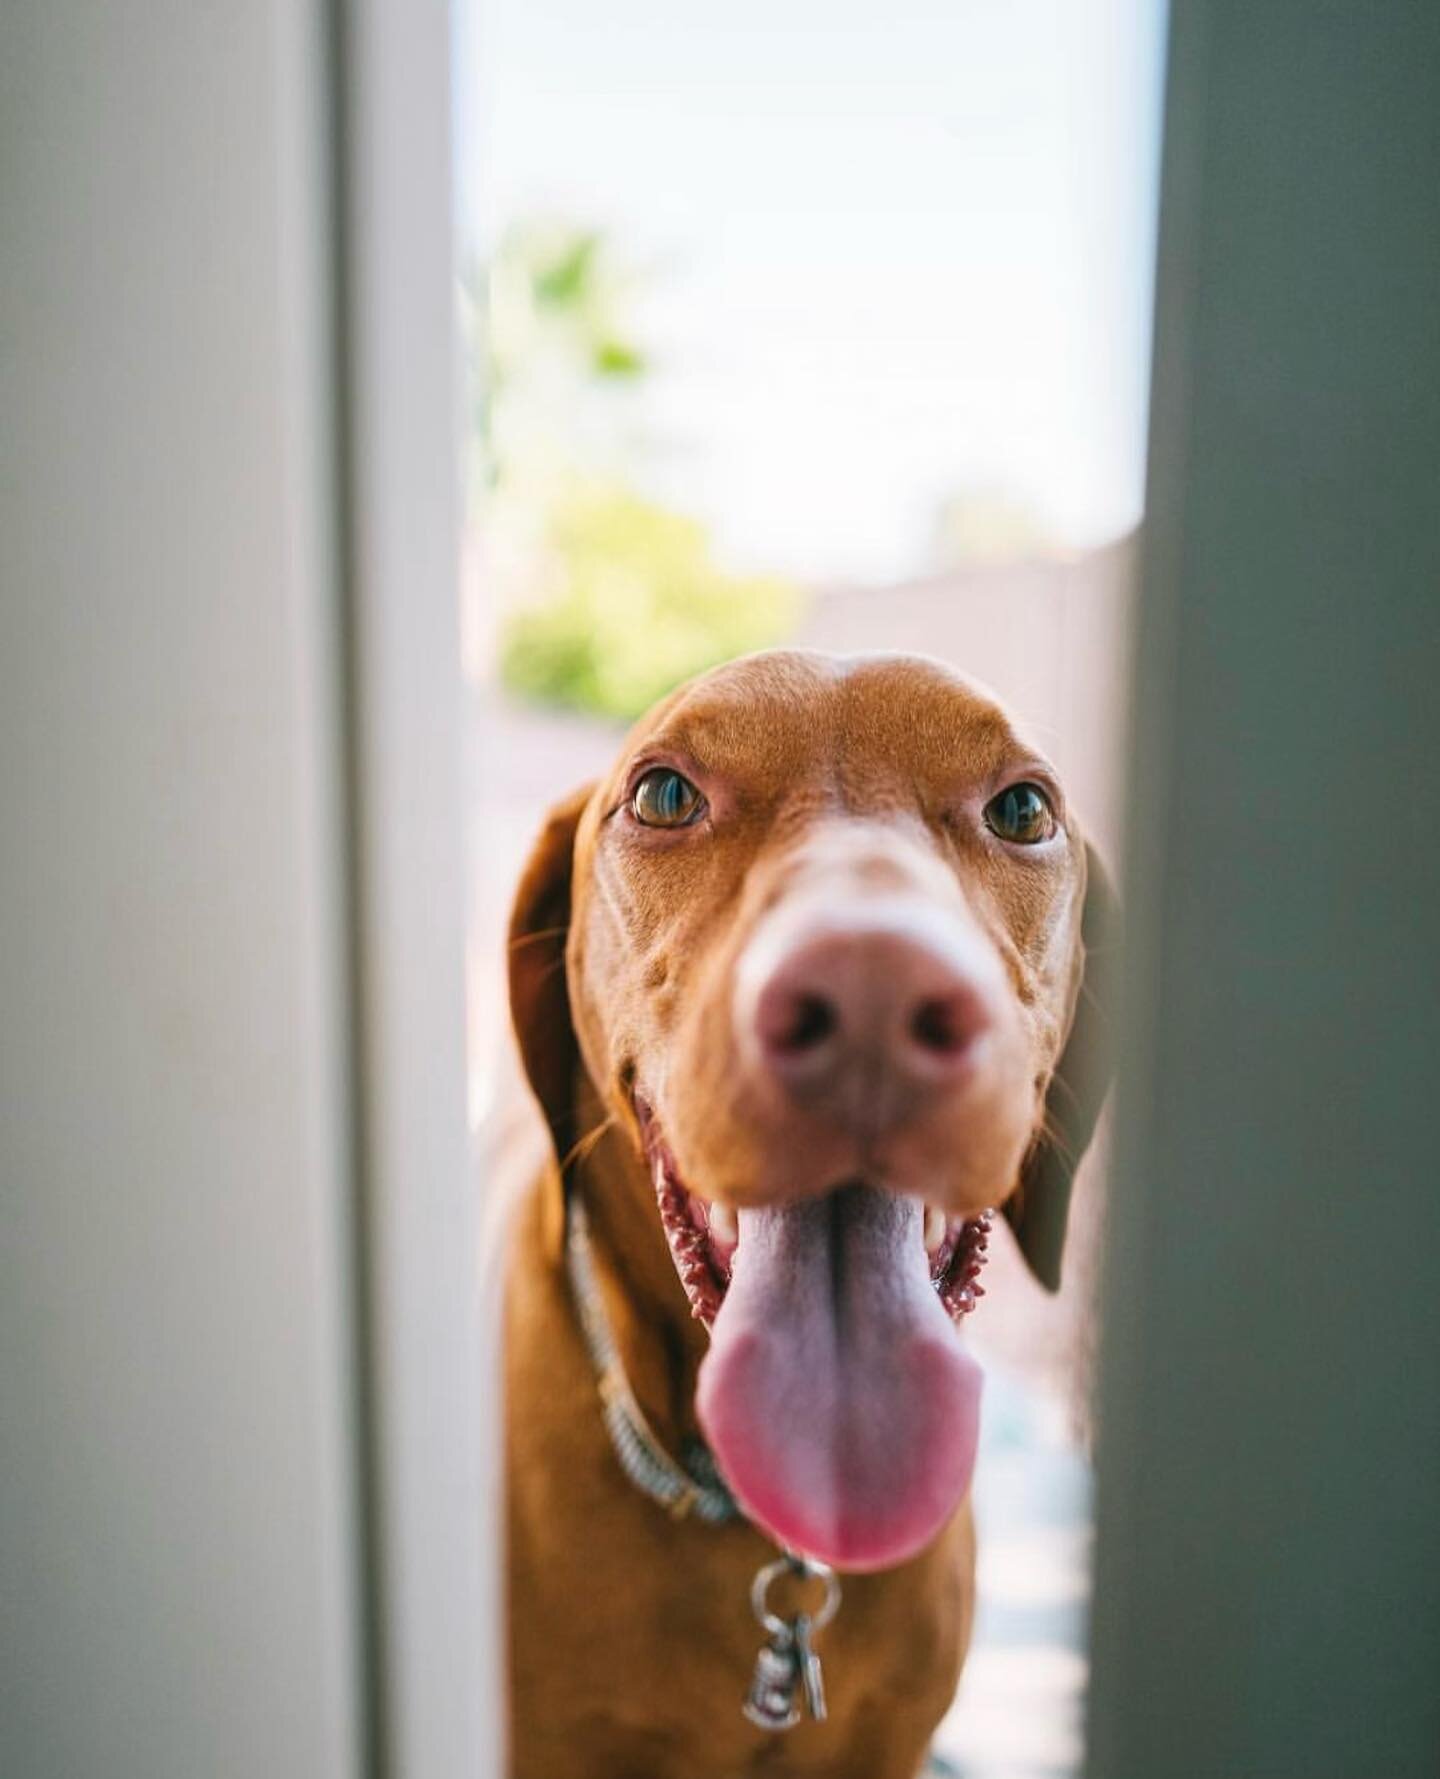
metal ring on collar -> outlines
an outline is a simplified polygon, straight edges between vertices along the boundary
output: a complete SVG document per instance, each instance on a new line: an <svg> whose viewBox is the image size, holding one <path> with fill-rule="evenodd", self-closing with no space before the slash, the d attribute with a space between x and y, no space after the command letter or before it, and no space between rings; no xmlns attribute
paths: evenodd
<svg viewBox="0 0 1440 1779"><path fill-rule="evenodd" d="M795 1553L787 1553L758 1570L752 1584L751 1598L754 1614L765 1630L774 1637L789 1630L789 1623L768 1610L767 1602L770 1586L782 1575L792 1575L800 1579L821 1579L825 1586L825 1596L818 1610L808 1618L811 1632L822 1629L833 1617L840 1602L841 1590L838 1578L828 1565Z"/></svg>

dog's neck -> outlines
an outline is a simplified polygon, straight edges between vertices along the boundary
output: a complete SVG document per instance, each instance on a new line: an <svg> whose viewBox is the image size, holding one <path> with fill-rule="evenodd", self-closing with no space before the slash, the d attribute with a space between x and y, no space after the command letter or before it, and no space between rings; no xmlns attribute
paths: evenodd
<svg viewBox="0 0 1440 1779"><path fill-rule="evenodd" d="M694 1400L696 1373L708 1347L708 1334L694 1318L664 1237L654 1191L644 1159L628 1132L613 1121L589 1151L571 1166L569 1190L583 1194L601 1291L620 1357L635 1396L658 1435L673 1441L696 1431ZM587 1130L598 1127L606 1115L588 1081L581 1101Z"/></svg>

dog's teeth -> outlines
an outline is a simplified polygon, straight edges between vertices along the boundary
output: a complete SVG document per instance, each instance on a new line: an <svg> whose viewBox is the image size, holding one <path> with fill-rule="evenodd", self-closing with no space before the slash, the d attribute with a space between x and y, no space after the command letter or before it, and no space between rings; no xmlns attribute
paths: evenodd
<svg viewBox="0 0 1440 1779"><path fill-rule="evenodd" d="M947 1228L947 1219L945 1213L936 1207L926 1205L924 1222L924 1244L927 1254L934 1256L940 1249L944 1241Z"/></svg>
<svg viewBox="0 0 1440 1779"><path fill-rule="evenodd" d="M734 1209L728 1205L715 1200L709 1207L709 1229L712 1236L724 1244L731 1245L738 1243L738 1221Z"/></svg>

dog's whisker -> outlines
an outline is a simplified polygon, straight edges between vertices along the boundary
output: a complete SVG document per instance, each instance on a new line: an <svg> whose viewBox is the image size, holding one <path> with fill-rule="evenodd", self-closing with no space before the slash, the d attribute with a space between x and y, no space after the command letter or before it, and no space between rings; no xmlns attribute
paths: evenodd
<svg viewBox="0 0 1440 1779"><path fill-rule="evenodd" d="M612 1113L579 1138L559 1163L562 1176L588 1159L603 1138L618 1122L617 1116Z"/></svg>
<svg viewBox="0 0 1440 1779"><path fill-rule="evenodd" d="M509 941L507 949L512 954L534 945L551 942L556 939L567 937L569 930L568 924L553 927L528 931L515 937Z"/></svg>

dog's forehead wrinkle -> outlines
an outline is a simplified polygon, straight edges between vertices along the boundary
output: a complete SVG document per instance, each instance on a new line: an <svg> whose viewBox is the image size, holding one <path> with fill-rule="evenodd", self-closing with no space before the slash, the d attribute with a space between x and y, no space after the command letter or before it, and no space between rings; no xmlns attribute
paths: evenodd
<svg viewBox="0 0 1440 1779"><path fill-rule="evenodd" d="M1032 762L1055 776L1044 755L985 687L955 670L924 657L901 655L834 657L786 652L749 658L711 672L656 709L650 726L632 734L622 773L652 754L709 775L742 804L756 797L778 818L778 799L796 788L807 794L833 797L860 813L918 808L923 814L987 784L1010 767Z"/></svg>
<svg viewBox="0 0 1440 1779"><path fill-rule="evenodd" d="M639 753L675 756L723 779L734 779L742 786L753 779L824 771L827 715L822 707L805 714L788 706L773 708L752 700L738 699L710 702L674 716L644 741Z"/></svg>
<svg viewBox="0 0 1440 1779"><path fill-rule="evenodd" d="M768 718L811 714L831 701L838 676L836 660L821 654L802 651L776 651L729 662L700 677L662 704L651 715L671 731L704 730L713 725L735 725L753 735L756 724Z"/></svg>
<svg viewBox="0 0 1440 1779"><path fill-rule="evenodd" d="M903 786L909 800L924 804L933 799L947 799L983 784L1011 761L1042 759L999 701L982 686L948 667L917 657L888 657L859 664L848 682L840 733L848 772L854 777L866 774L894 788Z"/></svg>

